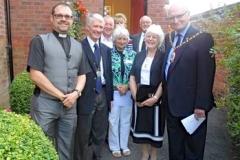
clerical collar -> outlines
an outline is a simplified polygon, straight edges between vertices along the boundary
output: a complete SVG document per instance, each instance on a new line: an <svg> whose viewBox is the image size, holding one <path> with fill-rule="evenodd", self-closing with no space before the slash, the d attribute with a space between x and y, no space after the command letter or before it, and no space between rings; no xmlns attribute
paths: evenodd
<svg viewBox="0 0 240 160"><path fill-rule="evenodd" d="M67 34L58 33L57 31L53 30L53 32L55 35L56 36L62 38L66 38L67 36Z"/></svg>

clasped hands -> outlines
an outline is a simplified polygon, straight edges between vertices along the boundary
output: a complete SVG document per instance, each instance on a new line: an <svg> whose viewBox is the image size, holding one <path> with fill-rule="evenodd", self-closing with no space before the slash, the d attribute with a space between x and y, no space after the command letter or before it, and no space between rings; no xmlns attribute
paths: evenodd
<svg viewBox="0 0 240 160"><path fill-rule="evenodd" d="M128 85L122 84L120 85L119 85L116 87L119 92L120 95L122 96L126 94L128 90Z"/></svg>
<svg viewBox="0 0 240 160"><path fill-rule="evenodd" d="M149 98L142 102L136 102L138 107L148 106L149 107L153 106L158 100L159 99L155 96L153 96Z"/></svg>
<svg viewBox="0 0 240 160"><path fill-rule="evenodd" d="M78 93L75 91L72 92L61 96L59 97L61 98L59 98L65 107L70 108L71 108L76 101L78 97Z"/></svg>

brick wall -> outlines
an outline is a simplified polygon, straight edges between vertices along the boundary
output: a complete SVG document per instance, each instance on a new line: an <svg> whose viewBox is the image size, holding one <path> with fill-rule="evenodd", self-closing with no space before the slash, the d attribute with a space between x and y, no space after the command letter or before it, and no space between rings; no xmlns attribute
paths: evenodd
<svg viewBox="0 0 240 160"><path fill-rule="evenodd" d="M11 15L12 31L13 49L13 53L14 73L16 74L20 72L26 68L27 59L28 55L28 49L31 38L35 35L41 33L45 33L51 31L51 25L49 20L52 6L59 2L62 2L62 0L50 0L46 1L26 0L11 0ZM90 12L101 12L103 9L103 0L85 0L84 3L86 5Z"/></svg>
<svg viewBox="0 0 240 160"><path fill-rule="evenodd" d="M160 24L162 28L163 28L166 33L167 29L167 22L165 18L166 17L166 13L164 9L164 7L168 1L169 0L148 0L147 3L148 3L147 10L147 15L149 15L152 19L154 24Z"/></svg>
<svg viewBox="0 0 240 160"><path fill-rule="evenodd" d="M6 46L7 45L6 30L5 15L4 0L0 1L0 98L0 106L8 106L8 101L9 97L8 93L9 79L8 68L8 64Z"/></svg>
<svg viewBox="0 0 240 160"><path fill-rule="evenodd" d="M199 28L208 32L212 34L214 38L215 44L215 46L222 46L225 40L226 41L227 40L221 32L222 32L219 28L219 26L224 26L231 25L228 21L227 23L224 19L237 5L240 5L240 3L230 5L226 6L212 10L196 15L192 17L192 23ZM223 97L227 94L228 90L227 79L227 71L221 63L221 62L224 57L224 55L220 50L216 55L217 64L215 80L214 85L214 93L217 98L219 98ZM240 19L240 14L236 15L231 15L233 16L232 18L234 21L230 23L237 23Z"/></svg>
<svg viewBox="0 0 240 160"><path fill-rule="evenodd" d="M50 10L53 5L59 2L62 2L62 0L50 0L46 1L26 0L10 0L11 10L12 35L13 45L13 53L14 73L16 74L20 72L25 69L27 60L29 43L32 37L37 34L46 32L51 31L51 26L49 20ZM164 17L165 17L164 9L163 8L167 0L147 0L148 6L147 8L148 14L153 19L153 23L160 24L166 31L167 25ZM102 14L103 8L104 0L83 0L84 4L90 12L97 12Z"/></svg>
<svg viewBox="0 0 240 160"><path fill-rule="evenodd" d="M49 21L51 11L50 10L53 5L57 3L57 1L55 0L42 1L30 0L12 0L10 1L11 9L11 16L12 32L13 54L13 58L14 72L15 74L20 72L26 68L26 65L28 53L28 49L29 43L32 37L37 34L47 32L51 30L51 27Z"/></svg>

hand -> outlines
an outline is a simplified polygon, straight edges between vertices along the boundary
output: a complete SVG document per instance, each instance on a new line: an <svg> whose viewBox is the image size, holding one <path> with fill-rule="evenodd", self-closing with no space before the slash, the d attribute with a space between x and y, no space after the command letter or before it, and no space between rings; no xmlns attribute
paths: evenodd
<svg viewBox="0 0 240 160"><path fill-rule="evenodd" d="M147 106L150 107L154 105L158 100L156 98L152 97L150 98L149 98L141 103L143 106Z"/></svg>
<svg viewBox="0 0 240 160"><path fill-rule="evenodd" d="M125 95L128 90L128 85L121 85L117 86L117 88L121 96L124 95Z"/></svg>
<svg viewBox="0 0 240 160"><path fill-rule="evenodd" d="M194 112L196 118L205 118L206 117L205 112L205 110L201 109L195 109Z"/></svg>
<svg viewBox="0 0 240 160"><path fill-rule="evenodd" d="M66 106L67 108L71 108L74 104L76 101L78 97L78 93L76 91L72 91L74 92L65 95L65 99L62 101L65 107Z"/></svg>
<svg viewBox="0 0 240 160"><path fill-rule="evenodd" d="M143 106L141 102L136 102L137 106L139 107L143 107L144 105Z"/></svg>

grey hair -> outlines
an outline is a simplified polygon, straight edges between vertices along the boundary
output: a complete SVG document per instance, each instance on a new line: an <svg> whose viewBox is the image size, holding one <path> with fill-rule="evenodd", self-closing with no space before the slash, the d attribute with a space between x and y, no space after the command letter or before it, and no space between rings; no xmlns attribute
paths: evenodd
<svg viewBox="0 0 240 160"><path fill-rule="evenodd" d="M160 48L164 40L164 33L160 25L159 25L154 24L150 25L148 29L146 31L145 37L149 34L151 33L157 35L159 39L158 38L159 41L158 48Z"/></svg>
<svg viewBox="0 0 240 160"><path fill-rule="evenodd" d="M112 36L113 41L115 41L117 38L122 37L126 37L129 41L129 33L127 29L125 27L121 26L117 26L114 30Z"/></svg>
<svg viewBox="0 0 240 160"><path fill-rule="evenodd" d="M96 20L101 22L104 23L105 23L104 20L103 16L97 13L89 13L86 20L86 25L88 26L92 24L94 20L95 21Z"/></svg>

